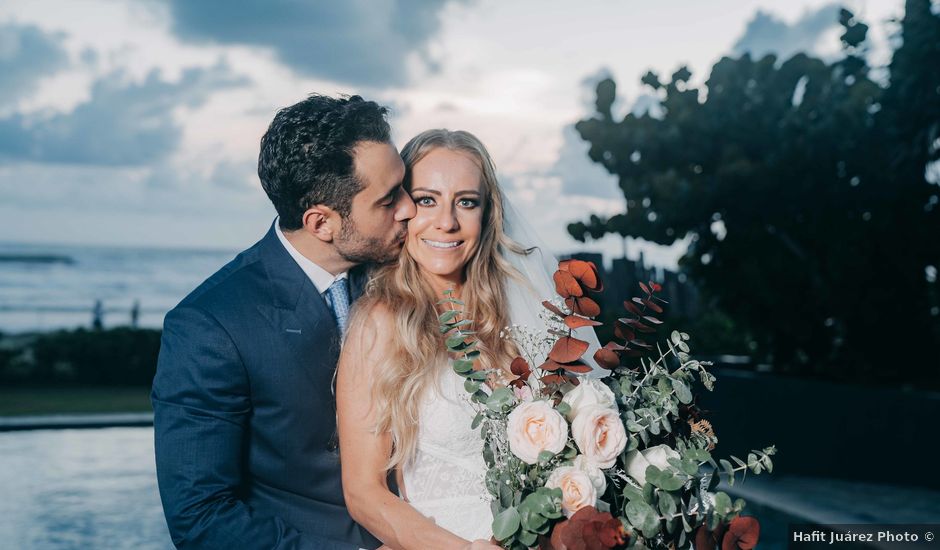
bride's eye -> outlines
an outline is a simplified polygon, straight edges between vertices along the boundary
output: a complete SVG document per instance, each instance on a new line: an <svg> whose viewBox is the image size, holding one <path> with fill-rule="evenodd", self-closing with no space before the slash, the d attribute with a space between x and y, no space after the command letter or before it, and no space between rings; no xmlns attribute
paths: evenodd
<svg viewBox="0 0 940 550"><path fill-rule="evenodd" d="M416 205L426 207L434 205L434 198L427 196L422 197L416 197L413 199Z"/></svg>
<svg viewBox="0 0 940 550"><path fill-rule="evenodd" d="M473 199L463 198L465 199L459 199L457 204L461 207L471 209L477 207L479 203L477 200Z"/></svg>

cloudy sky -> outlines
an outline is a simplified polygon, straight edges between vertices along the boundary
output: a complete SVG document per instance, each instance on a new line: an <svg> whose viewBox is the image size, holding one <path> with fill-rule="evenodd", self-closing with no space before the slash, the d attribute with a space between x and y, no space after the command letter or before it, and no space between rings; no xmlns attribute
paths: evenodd
<svg viewBox="0 0 940 550"><path fill-rule="evenodd" d="M619 253L620 240L610 239L584 247L567 236L564 225L593 213L612 214L624 208L614 179L590 162L572 124L591 113L593 83L608 74L618 82L620 113L649 103L638 80L649 69L668 75L686 63L700 82L721 55L809 50L826 57L838 55L837 9L826 0L617 0L577 3L560 0L357 0L342 2L179 0L4 0L0 10L0 241L237 248L248 246L264 233L274 214L255 176L258 141L276 110L311 93L357 93L391 106L394 137L399 146L420 130L435 127L471 130L489 146L509 195L557 252L587 248ZM899 16L902 0L848 0L843 3L872 25L872 62L887 63L891 16ZM629 255L644 250L651 261L666 266L674 264L678 247L662 249L631 241Z"/></svg>

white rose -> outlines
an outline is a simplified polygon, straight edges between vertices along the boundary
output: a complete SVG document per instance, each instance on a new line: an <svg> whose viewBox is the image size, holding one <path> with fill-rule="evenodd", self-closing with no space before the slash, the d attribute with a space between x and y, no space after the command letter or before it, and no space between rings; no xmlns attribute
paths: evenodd
<svg viewBox="0 0 940 550"><path fill-rule="evenodd" d="M680 458L679 453L666 445L662 444L641 451L635 450L628 453L625 459L625 465L626 473L632 478L642 487L646 481L646 471L649 465L653 465L662 470L664 470L669 467L668 458Z"/></svg>
<svg viewBox="0 0 940 550"><path fill-rule="evenodd" d="M535 464L538 460L539 452L546 451L556 454L563 450L568 438L568 425L564 417L545 400L520 403L509 415L507 429L511 452L527 464Z"/></svg>
<svg viewBox="0 0 940 550"><path fill-rule="evenodd" d="M578 455L572 462L572 466L585 472L589 477L596 490L598 495L602 495L606 490L607 485L606 478L602 470L589 460L583 455Z"/></svg>
<svg viewBox="0 0 940 550"><path fill-rule="evenodd" d="M615 463L617 458L627 445L627 435L623 424L617 411L597 405L581 408L572 425L572 434L582 454L599 468L611 468Z"/></svg>
<svg viewBox="0 0 940 550"><path fill-rule="evenodd" d="M570 407L570 411L567 415L569 421L573 421L580 410L586 407L595 405L616 410L617 410L616 399L614 394L606 384L596 379L588 379L582 378L580 384L564 395L562 402L566 403Z"/></svg>
<svg viewBox="0 0 940 550"><path fill-rule="evenodd" d="M562 510L566 517L570 517L577 511L586 506L595 506L598 494L592 481L588 474L582 470L572 466L562 466L555 469L550 475L545 486L551 488L558 488L562 490Z"/></svg>

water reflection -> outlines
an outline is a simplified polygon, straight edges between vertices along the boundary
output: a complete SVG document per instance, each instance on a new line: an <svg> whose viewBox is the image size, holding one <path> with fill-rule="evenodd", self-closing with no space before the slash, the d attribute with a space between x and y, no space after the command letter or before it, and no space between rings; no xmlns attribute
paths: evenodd
<svg viewBox="0 0 940 550"><path fill-rule="evenodd" d="M30 549L126 548L145 549L172 549L157 491L151 428L111 428L91 430L52 430L0 433L0 535L4 547Z"/></svg>

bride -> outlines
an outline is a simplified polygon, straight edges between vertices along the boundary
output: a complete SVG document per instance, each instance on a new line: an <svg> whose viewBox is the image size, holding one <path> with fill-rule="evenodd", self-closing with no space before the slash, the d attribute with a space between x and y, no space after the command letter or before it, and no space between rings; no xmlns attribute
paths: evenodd
<svg viewBox="0 0 940 550"><path fill-rule="evenodd" d="M405 186L417 206L417 215L409 221L407 239L398 263L380 268L352 313L337 372L337 413L345 500L351 516L389 547L409 549L490 549L492 515L484 480L486 469L479 430L470 429L475 412L463 387L463 379L452 370L439 329L437 302L449 288L463 302L466 318L472 319L482 368L495 368L506 375L489 381L492 386L512 380L507 367L518 353L513 343L500 337L500 330L510 324L537 319L534 306L549 296L522 296L521 289L538 274L545 281L554 268L537 259L507 234L507 203L497 183L493 163L479 139L463 131L429 130L413 138L401 151L406 167ZM400 494L389 488L389 472L394 472Z"/></svg>

